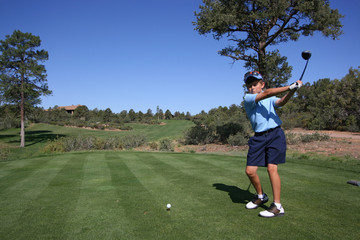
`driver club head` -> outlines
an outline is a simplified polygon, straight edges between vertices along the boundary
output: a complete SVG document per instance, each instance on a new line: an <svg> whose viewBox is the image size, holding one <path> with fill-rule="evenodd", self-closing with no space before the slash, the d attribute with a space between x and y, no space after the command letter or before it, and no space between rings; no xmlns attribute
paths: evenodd
<svg viewBox="0 0 360 240"><path fill-rule="evenodd" d="M308 50L306 50L302 52L301 55L304 60L309 60L311 57L311 52Z"/></svg>

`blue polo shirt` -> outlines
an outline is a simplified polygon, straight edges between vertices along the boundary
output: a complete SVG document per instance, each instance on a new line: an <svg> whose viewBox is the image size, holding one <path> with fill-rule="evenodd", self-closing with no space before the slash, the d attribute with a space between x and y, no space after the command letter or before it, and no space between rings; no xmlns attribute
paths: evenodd
<svg viewBox="0 0 360 240"><path fill-rule="evenodd" d="M244 104L247 115L250 120L252 127L255 132L263 132L281 125L282 122L276 113L275 108L279 107L275 103L279 98L274 96L269 98L264 99L256 103L255 100L257 94L245 94L244 99Z"/></svg>

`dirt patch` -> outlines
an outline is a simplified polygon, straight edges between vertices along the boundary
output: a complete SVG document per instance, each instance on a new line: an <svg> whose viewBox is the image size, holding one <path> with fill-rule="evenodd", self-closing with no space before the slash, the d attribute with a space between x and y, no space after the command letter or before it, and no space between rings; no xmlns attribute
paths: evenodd
<svg viewBox="0 0 360 240"><path fill-rule="evenodd" d="M299 129L294 129L288 132L299 134L312 134L316 133L328 135L331 138L327 141L319 141L307 143L302 143L294 145L289 145L287 149L303 153L312 152L332 156L347 156L356 158L360 158L360 133L349 132L331 131L315 131Z"/></svg>
<svg viewBox="0 0 360 240"><path fill-rule="evenodd" d="M323 130L319 131L313 130L307 130L296 128L295 129L287 131L288 132L290 132L298 134L312 134L317 133L324 134L328 135L333 138L342 138L346 139L359 140L360 142L360 133L356 132L335 131Z"/></svg>
<svg viewBox="0 0 360 240"><path fill-rule="evenodd" d="M232 146L228 145L212 144L207 144L205 145L187 145L183 146L175 147L175 152L197 152L202 153L229 153L234 152L247 151L248 147L249 146Z"/></svg>
<svg viewBox="0 0 360 240"><path fill-rule="evenodd" d="M360 133L347 132L331 131L315 131L299 129L294 129L290 131L286 131L287 133L300 134L312 134L316 133L328 135L330 139L326 141L316 141L307 143L303 143L288 145L288 152L313 153L321 154L331 156L346 156L360 159ZM233 147L229 145L208 144L206 145L192 145L180 146L175 148L175 152L182 152L217 153L223 153L230 154L241 153L241 151L244 156L244 151L246 154L248 147L246 146L239 146Z"/></svg>

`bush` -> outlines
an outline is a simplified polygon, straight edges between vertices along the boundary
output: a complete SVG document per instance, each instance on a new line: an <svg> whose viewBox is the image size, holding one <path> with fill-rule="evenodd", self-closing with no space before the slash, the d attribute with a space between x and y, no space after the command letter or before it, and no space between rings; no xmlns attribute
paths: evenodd
<svg viewBox="0 0 360 240"><path fill-rule="evenodd" d="M300 141L303 142L322 141L326 141L330 139L329 135L324 134L320 134L317 132L316 132L310 135L300 135Z"/></svg>
<svg viewBox="0 0 360 240"><path fill-rule="evenodd" d="M160 139L159 146L159 150L162 151L173 152L174 150L174 146L173 148L172 141L170 139L166 138L161 140Z"/></svg>
<svg viewBox="0 0 360 240"><path fill-rule="evenodd" d="M64 142L64 138L62 137L63 138L58 138L54 140L50 141L50 139L48 142L42 150L42 152L46 153L59 152L65 152Z"/></svg>
<svg viewBox="0 0 360 240"><path fill-rule="evenodd" d="M78 142L76 137L68 137L63 139L63 145L66 153L67 152L81 150L78 146L79 146Z"/></svg>
<svg viewBox="0 0 360 240"><path fill-rule="evenodd" d="M184 144L189 145L193 144L196 145L212 143L213 142L215 138L212 134L212 131L211 131L207 128L200 125L196 125L184 133Z"/></svg>
<svg viewBox="0 0 360 240"><path fill-rule="evenodd" d="M305 143L317 141L328 141L330 138L330 136L325 134L320 134L317 132L316 132L312 134L303 134L287 133L286 136L287 144L291 145L301 143Z"/></svg>
<svg viewBox="0 0 360 240"><path fill-rule="evenodd" d="M137 134L139 135L130 135L122 137L122 138L114 136L103 138L98 138L91 136L82 136L80 135L76 137L66 137L58 138L52 141L49 141L46 145L42 150L44 152L65 152L87 150L114 150L123 148L125 149L129 149L141 146L146 142L146 136Z"/></svg>
<svg viewBox="0 0 360 240"><path fill-rule="evenodd" d="M16 128L20 128L20 126L21 124L19 119L10 117L4 117L6 118L1 118L0 121L0 129L5 129Z"/></svg>
<svg viewBox="0 0 360 240"><path fill-rule="evenodd" d="M229 140L228 139L231 135L235 135L240 132L244 132L244 129L242 125L238 123L236 123L230 122L216 127L216 131L220 142L225 143Z"/></svg>
<svg viewBox="0 0 360 240"><path fill-rule="evenodd" d="M102 138L98 138L95 143L96 149L101 150L110 150L117 149L121 148L121 141L120 137L112 136L110 137Z"/></svg>
<svg viewBox="0 0 360 240"><path fill-rule="evenodd" d="M6 148L2 148L0 145L0 161L3 160L7 160L10 154L10 149Z"/></svg>
<svg viewBox="0 0 360 240"><path fill-rule="evenodd" d="M297 135L298 134L292 133L287 133L286 136L286 140L287 144L292 145L298 144L300 141Z"/></svg>
<svg viewBox="0 0 360 240"><path fill-rule="evenodd" d="M100 150L104 150L105 143L105 139L103 138L96 138L95 145L95 149Z"/></svg>
<svg viewBox="0 0 360 240"><path fill-rule="evenodd" d="M237 134L229 136L228 140L226 141L232 146L240 146L247 145L248 143L248 137L244 135L241 133L237 133Z"/></svg>
<svg viewBox="0 0 360 240"><path fill-rule="evenodd" d="M133 148L138 147L146 143L146 136L141 134L132 134L130 135L124 136L121 140L121 147L125 149L129 149Z"/></svg>
<svg viewBox="0 0 360 240"><path fill-rule="evenodd" d="M155 142L152 142L148 143L148 145L149 146L151 150L158 150L158 144Z"/></svg>
<svg viewBox="0 0 360 240"><path fill-rule="evenodd" d="M121 125L119 128L120 130L124 130L128 131L134 129L130 126Z"/></svg>
<svg viewBox="0 0 360 240"><path fill-rule="evenodd" d="M89 150L94 149L96 142L96 138L92 136L86 136L88 137L80 136L77 139L78 148L81 150Z"/></svg>
<svg viewBox="0 0 360 240"><path fill-rule="evenodd" d="M94 128L96 129L103 130L105 129L105 125L103 124L97 123Z"/></svg>

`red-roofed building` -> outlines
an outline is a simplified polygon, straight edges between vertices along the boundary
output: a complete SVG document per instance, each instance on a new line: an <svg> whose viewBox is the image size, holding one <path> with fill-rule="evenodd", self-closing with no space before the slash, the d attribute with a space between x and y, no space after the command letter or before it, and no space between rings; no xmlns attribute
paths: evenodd
<svg viewBox="0 0 360 240"><path fill-rule="evenodd" d="M79 104L78 105L64 106L59 106L58 109L65 109L68 113L73 114L76 108L81 107L79 106L83 106Z"/></svg>

